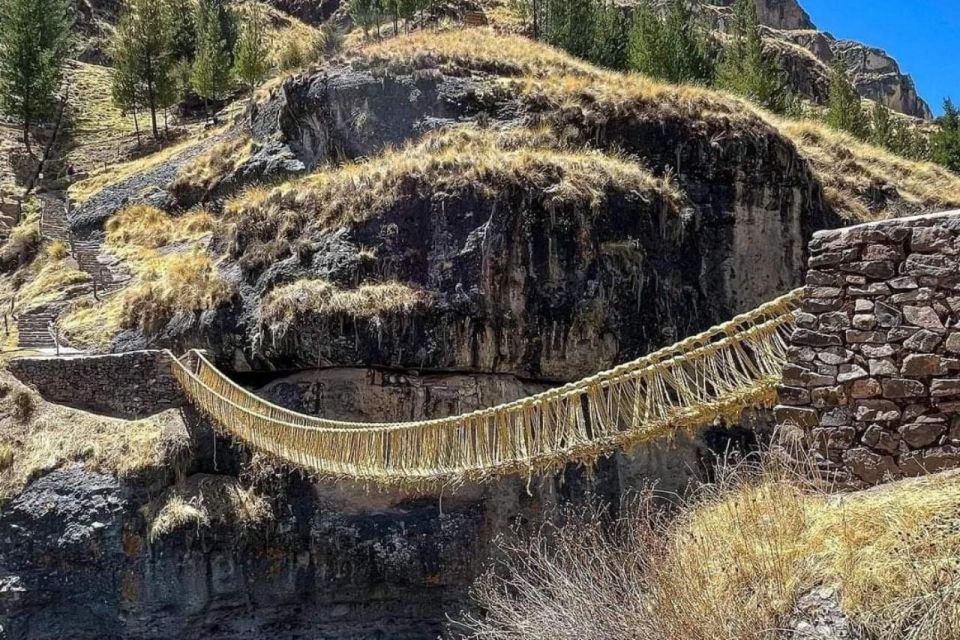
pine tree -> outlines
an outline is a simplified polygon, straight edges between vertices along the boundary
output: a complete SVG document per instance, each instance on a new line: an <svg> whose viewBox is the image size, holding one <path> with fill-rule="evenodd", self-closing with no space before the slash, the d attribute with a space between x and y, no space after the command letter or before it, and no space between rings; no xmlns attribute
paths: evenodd
<svg viewBox="0 0 960 640"><path fill-rule="evenodd" d="M128 0L116 30L113 46L115 66L124 70L123 75L115 81L114 96L120 106L132 104L142 105L150 109L152 134L158 139L157 110L169 106L173 83L172 73L174 61L170 51L170 32L165 21L163 5L153 0Z"/></svg>
<svg viewBox="0 0 960 640"><path fill-rule="evenodd" d="M630 66L642 74L676 83L687 82L709 82L713 75L713 53L709 38L699 23L695 14L684 0L676 0L668 6L664 15L659 15L647 1L638 5L634 18L634 26L630 33Z"/></svg>
<svg viewBox="0 0 960 640"><path fill-rule="evenodd" d="M62 69L68 50L68 37L71 24L65 0L0 0L0 111L19 122L22 128L22 139L28 153L32 155L30 132L33 125L51 114L55 104L55 95L61 83Z"/></svg>
<svg viewBox="0 0 960 640"><path fill-rule="evenodd" d="M241 24L234 57L234 73L242 84L246 85L252 97L254 88L264 79L269 69L267 61L268 53L265 32L264 18L260 6L254 5Z"/></svg>
<svg viewBox="0 0 960 640"><path fill-rule="evenodd" d="M737 0L734 6L734 18L729 42L723 52L717 71L717 86L745 97L772 111L782 112L786 105L787 92L782 71L775 59L765 53L760 25L754 0Z"/></svg>
<svg viewBox="0 0 960 640"><path fill-rule="evenodd" d="M847 132L860 139L866 140L870 133L870 127L867 115L863 110L860 95L850 82L842 63L838 61L833 66L831 77L831 86L828 112L826 118L826 123L833 128Z"/></svg>
<svg viewBox="0 0 960 640"><path fill-rule="evenodd" d="M594 0L547 0L543 28L544 39L550 44L580 58L589 59L594 46L596 36L595 25L596 13Z"/></svg>
<svg viewBox="0 0 960 640"><path fill-rule="evenodd" d="M938 121L939 128L931 138L931 156L933 161L955 172L960 173L960 111L949 97L944 101L944 114Z"/></svg>
<svg viewBox="0 0 960 640"><path fill-rule="evenodd" d="M355 23L360 26L366 38L369 34L369 30L374 25L375 19L375 0L350 0L348 7L348 13Z"/></svg>
<svg viewBox="0 0 960 640"><path fill-rule="evenodd" d="M613 0L598 0L594 9L594 42L589 59L593 63L613 69L622 70L629 68L629 38L630 34L629 23L622 8L617 5Z"/></svg>
<svg viewBox="0 0 960 640"><path fill-rule="evenodd" d="M881 102L877 101L871 114L870 133L870 140L873 144L892 150L894 139L894 123L890 110L884 105Z"/></svg>
<svg viewBox="0 0 960 640"><path fill-rule="evenodd" d="M163 4L165 25L168 32L169 51L175 63L192 60L195 56L197 45L197 35L196 18L193 0L164 0Z"/></svg>
<svg viewBox="0 0 960 640"><path fill-rule="evenodd" d="M198 46L196 58L193 64L190 82L193 89L204 101L205 111L209 117L209 102L220 100L229 92L231 83L230 71L231 67L228 45L222 30L223 23L219 11L222 5L218 0L201 0L198 13Z"/></svg>

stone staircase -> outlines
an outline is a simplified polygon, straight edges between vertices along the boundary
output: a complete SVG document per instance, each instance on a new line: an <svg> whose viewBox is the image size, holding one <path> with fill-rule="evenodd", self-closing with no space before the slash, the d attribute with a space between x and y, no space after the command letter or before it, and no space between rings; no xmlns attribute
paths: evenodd
<svg viewBox="0 0 960 640"><path fill-rule="evenodd" d="M62 198L50 193L39 194L41 206L41 231L44 242L61 241L68 244L79 269L91 276L96 294L100 299L124 287L131 278L120 259L103 254L101 238L74 240L67 219L67 204ZM21 313L18 318L18 347L25 349L55 349L57 345L51 328L57 319L58 311L46 307Z"/></svg>
<svg viewBox="0 0 960 640"><path fill-rule="evenodd" d="M18 321L18 346L22 349L56 349L57 345L51 331L51 324L56 321L57 314L48 310L38 310L20 314Z"/></svg>
<svg viewBox="0 0 960 640"><path fill-rule="evenodd" d="M48 241L59 240L69 244L70 238L70 233L66 215L66 207L65 202L53 194L43 193L38 196L41 204L41 217L40 228L43 239Z"/></svg>
<svg viewBox="0 0 960 640"><path fill-rule="evenodd" d="M77 262L80 270L89 274L93 280L98 296L107 296L125 286L129 281L131 276L119 259L103 254L101 242L97 239L88 239L90 240L74 241L72 245L73 255Z"/></svg>

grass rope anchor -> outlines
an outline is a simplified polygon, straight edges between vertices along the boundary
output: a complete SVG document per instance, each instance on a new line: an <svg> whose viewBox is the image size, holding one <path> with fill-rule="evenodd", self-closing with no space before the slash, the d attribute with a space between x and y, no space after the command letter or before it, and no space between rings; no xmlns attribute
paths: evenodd
<svg viewBox="0 0 960 640"><path fill-rule="evenodd" d="M700 427L720 419L736 419L745 408L773 406L777 388L803 290L797 290L730 321L641 358L575 382L516 401L460 415L416 422L360 423L333 420L297 413L266 401L233 382L197 350L179 359L170 354L173 371L188 397L223 430L251 446L318 475L383 485L453 483L552 470L570 462L582 462L680 430ZM183 364L188 358L196 362L195 371Z"/></svg>

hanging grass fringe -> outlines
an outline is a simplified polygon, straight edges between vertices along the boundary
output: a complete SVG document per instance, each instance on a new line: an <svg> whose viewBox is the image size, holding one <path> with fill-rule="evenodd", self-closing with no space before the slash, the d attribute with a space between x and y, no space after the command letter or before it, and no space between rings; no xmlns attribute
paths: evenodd
<svg viewBox="0 0 960 640"><path fill-rule="evenodd" d="M680 430L700 427L720 419L735 420L746 407L772 407L786 356L788 339L794 328L794 313L803 296L800 289L702 333L656 352L585 379L520 400L458 416L406 423L358 423L330 420L297 413L268 402L231 381L198 351L192 351L179 360L171 354L174 373L190 399L226 432L259 449L312 474L373 484L429 486L476 481L508 475L528 475L555 470L571 462L592 462L596 457ZM197 363L195 371L186 365L188 361Z"/></svg>

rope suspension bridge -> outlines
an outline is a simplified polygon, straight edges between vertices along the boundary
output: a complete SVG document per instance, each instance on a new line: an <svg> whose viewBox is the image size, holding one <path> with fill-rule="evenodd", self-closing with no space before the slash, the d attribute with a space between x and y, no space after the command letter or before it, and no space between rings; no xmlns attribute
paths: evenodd
<svg viewBox="0 0 960 640"><path fill-rule="evenodd" d="M744 409L773 406L787 351L787 341L794 328L794 316L803 295L800 289L679 343L579 381L495 407L440 419L392 423L352 423L305 415L272 404L234 383L198 351L190 351L179 360L171 355L174 373L190 400L226 432L253 447L316 475L384 485L454 483L508 475L527 475L556 469L570 462L587 462L605 454L681 430L700 427L721 419L736 420Z"/></svg>

